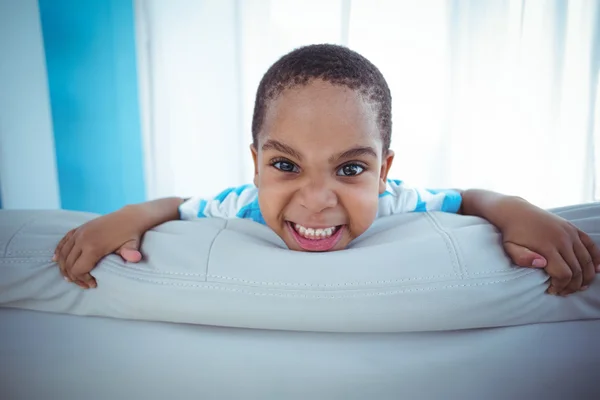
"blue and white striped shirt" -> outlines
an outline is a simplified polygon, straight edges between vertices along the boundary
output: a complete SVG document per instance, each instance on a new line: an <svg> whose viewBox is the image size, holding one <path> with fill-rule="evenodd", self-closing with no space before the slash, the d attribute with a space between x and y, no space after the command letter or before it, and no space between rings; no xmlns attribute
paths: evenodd
<svg viewBox="0 0 600 400"><path fill-rule="evenodd" d="M402 213L432 211L439 211L455 213L460 209L462 198L461 194L456 190L420 189L410 187L400 180L388 180L386 191L379 196L378 218ZM209 200L198 197L190 198L179 207L180 219L189 220L211 217L228 218L240 218L249 219L259 223L265 224L258 202L258 189L253 185L246 185L238 187L226 189L214 198Z"/></svg>

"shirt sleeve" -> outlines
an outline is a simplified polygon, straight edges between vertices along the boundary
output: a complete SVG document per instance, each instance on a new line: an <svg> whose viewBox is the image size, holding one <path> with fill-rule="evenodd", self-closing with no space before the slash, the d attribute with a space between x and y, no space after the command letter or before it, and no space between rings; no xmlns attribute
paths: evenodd
<svg viewBox="0 0 600 400"><path fill-rule="evenodd" d="M433 211L439 211L451 213L457 213L460 209L462 201L462 197L459 191L450 189L428 189L414 188L407 185L402 181L398 180L388 180L386 191L380 195L379 202L378 217L388 216L403 213Z"/></svg>
<svg viewBox="0 0 600 400"><path fill-rule="evenodd" d="M181 220L193 220L203 218L230 218L243 217L252 211L258 203L258 197L257 188L253 185L244 185L244 186L229 188L223 191L212 199L207 199L199 197L192 197L180 205L179 212Z"/></svg>

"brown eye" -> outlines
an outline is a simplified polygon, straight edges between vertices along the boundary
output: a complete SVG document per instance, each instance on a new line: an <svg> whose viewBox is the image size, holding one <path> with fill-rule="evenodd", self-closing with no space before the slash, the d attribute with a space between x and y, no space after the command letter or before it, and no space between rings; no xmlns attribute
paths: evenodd
<svg viewBox="0 0 600 400"><path fill-rule="evenodd" d="M274 163L273 162L272 166L277 169L283 172L298 172L298 169L296 165L290 162L286 161L278 161Z"/></svg>
<svg viewBox="0 0 600 400"><path fill-rule="evenodd" d="M364 171L364 167L360 165L356 164L347 164L343 166L337 171L337 176L355 176L360 174Z"/></svg>

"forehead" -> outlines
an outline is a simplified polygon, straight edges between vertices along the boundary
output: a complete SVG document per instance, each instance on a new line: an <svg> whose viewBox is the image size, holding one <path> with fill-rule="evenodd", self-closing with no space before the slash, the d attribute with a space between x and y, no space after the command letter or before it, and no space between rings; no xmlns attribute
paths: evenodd
<svg viewBox="0 0 600 400"><path fill-rule="evenodd" d="M285 90L274 100L269 103L266 110L263 127L259 141L259 145L269 138L281 141L302 151L302 148L336 151L348 147L359 145L375 147L381 154L382 141L376 121L376 113L370 104L364 100L360 93L345 86L335 85L319 80L314 80L305 86L300 86Z"/></svg>

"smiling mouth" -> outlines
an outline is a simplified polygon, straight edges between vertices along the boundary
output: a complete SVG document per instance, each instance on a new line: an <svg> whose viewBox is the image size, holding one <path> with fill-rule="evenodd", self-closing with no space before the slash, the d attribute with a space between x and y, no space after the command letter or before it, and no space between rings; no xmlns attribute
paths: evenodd
<svg viewBox="0 0 600 400"><path fill-rule="evenodd" d="M333 226L324 228L312 228L303 226L299 224L288 221L289 223L296 233L305 238L311 240L319 240L328 238L335 234L341 227L342 225Z"/></svg>
<svg viewBox="0 0 600 400"><path fill-rule="evenodd" d="M298 245L303 249L309 251L327 251L332 249L338 242L342 236L345 226L346 225L340 225L321 228L316 228L306 227L291 221L286 221L287 225Z"/></svg>

